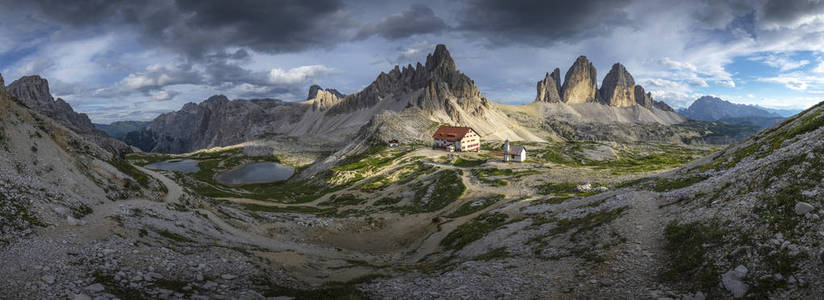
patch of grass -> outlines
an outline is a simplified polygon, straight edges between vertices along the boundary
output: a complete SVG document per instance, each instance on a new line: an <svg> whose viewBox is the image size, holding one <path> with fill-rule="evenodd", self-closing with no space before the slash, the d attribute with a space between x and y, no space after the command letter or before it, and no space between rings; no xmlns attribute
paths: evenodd
<svg viewBox="0 0 824 300"><path fill-rule="evenodd" d="M493 179L479 178L479 181L490 186L497 187L504 186L506 186L510 183L507 181L499 178Z"/></svg>
<svg viewBox="0 0 824 300"><path fill-rule="evenodd" d="M779 132L776 134L771 135L771 144L772 148L779 148L783 141L791 139L795 137L815 130L823 126L824 126L824 110L820 110L817 112L806 115L800 116L799 123L797 126L791 128L785 132Z"/></svg>
<svg viewBox="0 0 824 300"><path fill-rule="evenodd" d="M402 201L404 199L401 197L383 197L372 204L375 206L386 206L396 204Z"/></svg>
<svg viewBox="0 0 824 300"><path fill-rule="evenodd" d="M556 194L559 195L573 195L578 192L577 187L578 185L574 183L547 183L537 187L538 193L542 195Z"/></svg>
<svg viewBox="0 0 824 300"><path fill-rule="evenodd" d="M167 229L165 229L156 232L161 236L178 242L192 242L190 239L182 235L175 233L171 232Z"/></svg>
<svg viewBox="0 0 824 300"><path fill-rule="evenodd" d="M365 181L360 187L360 190L367 192L372 192L381 190L386 187L392 184L392 181L388 178L384 176L374 176Z"/></svg>
<svg viewBox="0 0 824 300"><path fill-rule="evenodd" d="M771 196L765 196L760 199L761 205L755 207L754 212L758 215L770 226L772 230L792 235L794 234L796 228L800 222L800 218L794 213L794 207L797 202L804 198L798 186L783 188Z"/></svg>
<svg viewBox="0 0 824 300"><path fill-rule="evenodd" d="M339 195L334 195L330 196L329 200L318 204L321 206L338 206L357 205L366 202L366 199L362 199L352 194L343 194Z"/></svg>
<svg viewBox="0 0 824 300"><path fill-rule="evenodd" d="M72 209L72 214L74 218L80 219L92 213L93 213L93 209L85 204L82 204L77 207Z"/></svg>
<svg viewBox="0 0 824 300"><path fill-rule="evenodd" d="M308 206L285 206L281 207L277 206L269 206L253 204L243 203L236 203L234 204L246 210L253 211L267 212L276 213L297 213L308 214L325 215L334 213L336 210L332 208L326 209L322 209L314 207Z"/></svg>
<svg viewBox="0 0 824 300"><path fill-rule="evenodd" d="M148 175L142 172L133 166L127 161L114 156L115 157L108 162L121 172L131 177L141 185L145 187L149 185L150 180Z"/></svg>
<svg viewBox="0 0 824 300"><path fill-rule="evenodd" d="M671 179L662 178L656 181L652 187L652 190L656 192L665 192L683 188L688 187L705 180L709 177L701 175L690 175Z"/></svg>
<svg viewBox="0 0 824 300"><path fill-rule="evenodd" d="M461 249L470 243L484 237L485 235L506 224L508 219L508 216L504 214L485 214L469 222L462 224L443 238L439 244L447 249L457 250Z"/></svg>
<svg viewBox="0 0 824 300"><path fill-rule="evenodd" d="M457 171L453 170L442 170L432 176L433 180L429 185L419 181L413 188L415 191L415 197L411 206L400 207L396 211L404 213L412 213L433 212L442 209L450 204L460 198L466 189Z"/></svg>
<svg viewBox="0 0 824 300"><path fill-rule="evenodd" d="M474 201L470 201L462 205L446 217L455 218L468 215L484 209L504 199L506 195L496 195L490 197L479 199Z"/></svg>
<svg viewBox="0 0 824 300"><path fill-rule="evenodd" d="M501 247L489 251L483 254L477 256L473 258L473 260L486 261L501 259L507 258L511 256L510 255L506 249L506 247Z"/></svg>
<svg viewBox="0 0 824 300"><path fill-rule="evenodd" d="M471 173L476 177L483 177L504 176L511 176L516 173L511 169L486 168L481 169L474 169Z"/></svg>
<svg viewBox="0 0 824 300"><path fill-rule="evenodd" d="M568 200L576 198L577 197L568 196L570 197L552 197L538 200L532 201L532 205L536 205L551 204L555 205L556 204L560 204Z"/></svg>
<svg viewBox="0 0 824 300"><path fill-rule="evenodd" d="M565 233L574 230L570 236L570 240L574 240L580 233L592 230L606 224L610 223L620 217L629 208L626 206L611 210L603 210L590 213L583 217L574 219L560 219L556 222L556 226L548 231L549 236Z"/></svg>
<svg viewBox="0 0 824 300"><path fill-rule="evenodd" d="M457 167L467 168L476 167L486 163L486 160L466 160L462 158L458 158L453 165Z"/></svg>
<svg viewBox="0 0 824 300"><path fill-rule="evenodd" d="M700 290L708 290L717 285L720 277L718 267L710 260L709 252L718 247L724 242L725 230L715 221L710 222L696 222L681 224L674 222L669 223L664 229L665 249L670 257L669 264L661 275L662 280L673 282L688 283L693 285Z"/></svg>
<svg viewBox="0 0 824 300"><path fill-rule="evenodd" d="M384 276L380 275L366 275L366 276L342 283L340 282L332 282L324 285L316 289L310 290L306 290L289 287L281 286L263 278L255 280L257 286L265 287L262 293L264 297L278 297L287 296L299 300L312 300L329 299L352 300L368 299L367 295L363 294L355 285L365 283Z"/></svg>

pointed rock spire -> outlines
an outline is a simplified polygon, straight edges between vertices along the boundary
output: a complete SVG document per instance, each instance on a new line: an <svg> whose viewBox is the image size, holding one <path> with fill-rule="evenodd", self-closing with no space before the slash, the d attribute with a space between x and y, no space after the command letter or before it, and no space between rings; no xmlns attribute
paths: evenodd
<svg viewBox="0 0 824 300"><path fill-rule="evenodd" d="M560 71L557 67L551 74L547 73L544 80L537 82L537 93L536 97L535 102L542 102L557 103L561 102L560 89Z"/></svg>
<svg viewBox="0 0 824 300"><path fill-rule="evenodd" d="M426 59L426 69L431 71L436 69L441 68L447 71L456 71L457 69L453 60L450 54L445 45L441 44L438 44L435 49L434 53L428 55Z"/></svg>
<svg viewBox="0 0 824 300"><path fill-rule="evenodd" d="M597 80L597 75L596 70L592 63L588 61L587 56L579 56L567 72L561 90L561 98L563 102L570 104L577 104L581 103L594 102L598 99Z"/></svg>
<svg viewBox="0 0 824 300"><path fill-rule="evenodd" d="M635 100L637 104L646 108L651 109L653 108L653 104L651 96L651 94L646 92L645 91L643 87L639 85L636 85L634 89L634 94Z"/></svg>
<svg viewBox="0 0 824 300"><path fill-rule="evenodd" d="M620 107L627 107L636 105L635 88L635 83L633 78L623 65L619 63L615 63L609 72L605 77L599 91L604 103L611 106Z"/></svg>

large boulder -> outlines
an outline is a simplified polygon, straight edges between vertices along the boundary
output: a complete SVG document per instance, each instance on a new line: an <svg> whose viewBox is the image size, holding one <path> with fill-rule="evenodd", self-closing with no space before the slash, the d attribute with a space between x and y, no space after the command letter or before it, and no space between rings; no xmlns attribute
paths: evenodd
<svg viewBox="0 0 824 300"><path fill-rule="evenodd" d="M561 102L560 89L560 71L557 67L551 74L547 73L544 80L539 81L537 84L537 94L534 102L540 102L557 103Z"/></svg>
<svg viewBox="0 0 824 300"><path fill-rule="evenodd" d="M628 107L636 105L635 88L635 83L633 78L623 65L619 63L615 63L609 72L605 77L599 91L604 103L611 106L620 107Z"/></svg>
<svg viewBox="0 0 824 300"><path fill-rule="evenodd" d="M564 103L573 104L577 104L591 102L595 102L598 100L597 77L596 69L586 56L579 56L569 69L565 75L564 82L561 91L561 98Z"/></svg>

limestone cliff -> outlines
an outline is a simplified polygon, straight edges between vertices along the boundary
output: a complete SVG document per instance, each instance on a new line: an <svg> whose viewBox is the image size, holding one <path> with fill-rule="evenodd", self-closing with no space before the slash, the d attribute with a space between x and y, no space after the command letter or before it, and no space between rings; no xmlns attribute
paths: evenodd
<svg viewBox="0 0 824 300"><path fill-rule="evenodd" d="M560 74L560 69L556 68L551 74L549 73L546 74L544 79L537 83L537 94L534 102L542 102L557 103L561 102L561 98L560 91L561 87Z"/></svg>
<svg viewBox="0 0 824 300"><path fill-rule="evenodd" d="M635 100L637 104L646 108L651 109L655 106L654 105L652 98L651 93L645 91L643 87L639 85L636 85L634 89L634 94Z"/></svg>
<svg viewBox="0 0 824 300"><path fill-rule="evenodd" d="M415 67L411 65L401 68L397 66L387 73L383 72L377 77L375 81L360 92L348 96L338 105L329 110L331 114L342 114L374 106L385 99L392 98L396 101L404 101L404 95L419 91L423 92L410 104L421 108L424 113L432 114L446 112L454 122L460 122L460 117L456 112L456 106L476 116L481 116L489 106L488 100L483 96L470 78L458 71L448 49L443 45L438 45L433 53L427 56L425 65L418 63Z"/></svg>
<svg viewBox="0 0 824 300"><path fill-rule="evenodd" d="M316 98L319 92L324 91L332 94L338 98L342 98L346 96L335 89L329 89L331 88L323 89L321 86L317 85L312 85L310 88L307 98L307 100L310 100Z"/></svg>
<svg viewBox="0 0 824 300"><path fill-rule="evenodd" d="M336 105L341 102L344 97L345 96L334 89L322 89L319 85L314 85L310 87L308 99L312 103L312 107L314 111L321 110L326 110Z"/></svg>
<svg viewBox="0 0 824 300"><path fill-rule="evenodd" d="M578 104L582 103L595 102L599 99L597 85L597 75L596 70L592 63L588 60L586 56L579 56L569 69L565 75L564 82L561 91L561 98L564 103L571 104Z"/></svg>
<svg viewBox="0 0 824 300"><path fill-rule="evenodd" d="M54 99L50 92L48 80L36 75L34 76L25 76L11 83L7 88L10 95L20 103L29 108L53 119L62 125L85 137L103 148L109 150L127 150L129 147L122 142L108 136L103 132L96 129L86 114L75 112L71 106L61 98Z"/></svg>
<svg viewBox="0 0 824 300"><path fill-rule="evenodd" d="M617 107L628 107L636 105L635 90L635 83L632 75L628 72L624 66L619 63L615 63L605 77L599 90L601 98L604 104Z"/></svg>

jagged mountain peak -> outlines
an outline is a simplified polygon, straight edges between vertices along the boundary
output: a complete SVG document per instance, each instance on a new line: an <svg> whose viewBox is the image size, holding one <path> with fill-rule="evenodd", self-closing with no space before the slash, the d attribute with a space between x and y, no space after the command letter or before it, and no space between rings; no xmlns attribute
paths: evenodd
<svg viewBox="0 0 824 300"><path fill-rule="evenodd" d="M447 70L453 71L457 71L456 66L446 46L442 44L438 44L435 49L433 53L428 55L426 59L426 68L431 71L440 68Z"/></svg>
<svg viewBox="0 0 824 300"><path fill-rule="evenodd" d="M599 91L601 97L605 104L618 107L627 107L636 105L635 88L635 82L632 76L621 63L615 63L605 77Z"/></svg>
<svg viewBox="0 0 824 300"><path fill-rule="evenodd" d="M552 73L546 72L545 78L537 83L537 93L536 97L535 102L542 102L557 103L561 102L560 70L559 68L555 68Z"/></svg>
<svg viewBox="0 0 824 300"><path fill-rule="evenodd" d="M331 88L324 89L319 85L315 84L311 86L310 87L306 100L310 100L314 99L318 97L318 93L323 92L325 92L333 94L333 95L338 98L342 98L346 96L345 95L336 90Z"/></svg>
<svg viewBox="0 0 824 300"><path fill-rule="evenodd" d="M54 98L50 94L49 84L47 80L37 75L23 76L19 79L12 82L8 87L9 92L17 98L17 100L32 108L48 105L54 102Z"/></svg>
<svg viewBox="0 0 824 300"><path fill-rule="evenodd" d="M228 103L230 100L224 95L213 95L203 102L205 102L211 104L219 104Z"/></svg>
<svg viewBox="0 0 824 300"><path fill-rule="evenodd" d="M566 73L561 91L561 98L565 103L574 104L593 102L597 101L599 97L597 87L597 74L594 65L588 60L586 56L580 55Z"/></svg>
<svg viewBox="0 0 824 300"><path fill-rule="evenodd" d="M341 93L334 89L323 89L318 85L313 85L310 89L308 97L308 100L312 102L312 106L313 110L326 110L336 105L342 101L345 96Z"/></svg>

